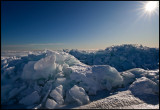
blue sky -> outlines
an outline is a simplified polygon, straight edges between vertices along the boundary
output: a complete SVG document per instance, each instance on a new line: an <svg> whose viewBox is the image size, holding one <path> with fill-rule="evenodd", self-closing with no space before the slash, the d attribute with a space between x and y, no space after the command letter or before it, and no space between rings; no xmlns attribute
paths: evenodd
<svg viewBox="0 0 160 110"><path fill-rule="evenodd" d="M145 46L154 47L159 47L159 14L154 13L150 15L144 14L143 6L142 2L136 1L87 1L25 1L1 1L1 45L2 50L32 50L43 49L47 48L56 50L57 49L103 49L107 47L112 45L131 44L141 44Z"/></svg>

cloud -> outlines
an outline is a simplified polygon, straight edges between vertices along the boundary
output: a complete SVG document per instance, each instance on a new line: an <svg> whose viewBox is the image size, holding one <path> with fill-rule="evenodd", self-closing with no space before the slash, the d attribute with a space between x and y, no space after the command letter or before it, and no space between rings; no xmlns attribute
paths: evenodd
<svg viewBox="0 0 160 110"><path fill-rule="evenodd" d="M4 47L26 47L28 45L1 45Z"/></svg>
<svg viewBox="0 0 160 110"><path fill-rule="evenodd" d="M22 47L35 46L42 46L55 45L63 45L63 43L40 43L38 44L29 44L15 45L2 45L5 47Z"/></svg>
<svg viewBox="0 0 160 110"><path fill-rule="evenodd" d="M43 43L41 44L28 44L31 45L63 45L63 43Z"/></svg>

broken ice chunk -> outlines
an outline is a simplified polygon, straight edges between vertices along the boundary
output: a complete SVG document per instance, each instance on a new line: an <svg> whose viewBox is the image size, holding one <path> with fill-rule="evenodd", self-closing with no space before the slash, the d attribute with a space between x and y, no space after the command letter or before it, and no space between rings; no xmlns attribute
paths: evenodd
<svg viewBox="0 0 160 110"><path fill-rule="evenodd" d="M48 98L46 102L46 103L45 107L49 109L54 109L57 105L57 103L53 100Z"/></svg>
<svg viewBox="0 0 160 110"><path fill-rule="evenodd" d="M137 95L150 94L154 94L159 92L157 84L151 80L145 77L141 77L143 78L138 78L136 81L131 84L129 88L133 94Z"/></svg>
<svg viewBox="0 0 160 110"><path fill-rule="evenodd" d="M112 67L108 65L95 65L93 66L92 67L93 77L95 77L95 80L99 83L101 88L103 89L107 88L105 89L110 90L114 87L121 86L123 82L123 79L119 72L113 67Z"/></svg>
<svg viewBox="0 0 160 110"><path fill-rule="evenodd" d="M32 105L39 102L40 101L40 97L37 91L34 91L34 92L21 99L19 102L21 104L28 105Z"/></svg>
<svg viewBox="0 0 160 110"><path fill-rule="evenodd" d="M63 94L63 86L61 85L55 88L55 89L51 91L50 96L59 104L63 104L64 103L63 96L64 92Z"/></svg>
<svg viewBox="0 0 160 110"><path fill-rule="evenodd" d="M77 85L74 85L69 91L66 97L66 102L68 103L72 103L73 102L74 103L75 102L79 105L83 105L89 103L90 101L88 96L85 91L82 87L78 87Z"/></svg>
<svg viewBox="0 0 160 110"><path fill-rule="evenodd" d="M131 83L135 80L135 75L128 71L124 71L126 72L121 72L121 76L123 77L123 85L126 86Z"/></svg>
<svg viewBox="0 0 160 110"><path fill-rule="evenodd" d="M41 90L41 87L36 84L38 83L35 83L34 86L34 90L38 92L42 91Z"/></svg>
<svg viewBox="0 0 160 110"><path fill-rule="evenodd" d="M57 73L55 77L58 78L63 78L64 76L65 75L61 72Z"/></svg>
<svg viewBox="0 0 160 110"><path fill-rule="evenodd" d="M10 99L14 97L20 93L20 92L26 88L26 85L23 86L18 89L19 88L15 88L9 92L8 100L9 99Z"/></svg>
<svg viewBox="0 0 160 110"><path fill-rule="evenodd" d="M57 79L55 83L56 87L57 86L65 84L66 80L66 78L57 78Z"/></svg>

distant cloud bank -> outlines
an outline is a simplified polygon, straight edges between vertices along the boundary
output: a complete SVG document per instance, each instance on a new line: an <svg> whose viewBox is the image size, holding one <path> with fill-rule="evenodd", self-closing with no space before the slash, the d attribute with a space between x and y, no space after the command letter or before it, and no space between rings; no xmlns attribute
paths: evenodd
<svg viewBox="0 0 160 110"><path fill-rule="evenodd" d="M21 47L34 46L39 46L52 45L63 45L63 43L40 43L38 44L29 44L15 45L4 45L4 47Z"/></svg>

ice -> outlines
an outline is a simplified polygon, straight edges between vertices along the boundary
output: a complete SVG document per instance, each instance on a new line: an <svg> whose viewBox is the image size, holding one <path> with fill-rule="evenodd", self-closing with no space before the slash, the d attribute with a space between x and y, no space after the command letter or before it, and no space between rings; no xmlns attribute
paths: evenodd
<svg viewBox="0 0 160 110"><path fill-rule="evenodd" d="M44 86L43 89L42 94L44 94L48 91L51 86L52 88L52 84L48 81L47 81Z"/></svg>
<svg viewBox="0 0 160 110"><path fill-rule="evenodd" d="M35 61L29 61L31 62L27 62L29 63L25 65L23 69L23 72L21 76L22 79L27 79L34 78L34 68L33 67L35 63Z"/></svg>
<svg viewBox="0 0 160 110"><path fill-rule="evenodd" d="M85 91L82 87L78 87L77 85L74 85L69 91L66 97L66 102L68 103L72 103L73 102L74 103L75 102L80 105L82 105L86 104L90 102L89 98Z"/></svg>
<svg viewBox="0 0 160 110"><path fill-rule="evenodd" d="M96 94L96 91L99 90L99 83L95 80L93 75L92 72L92 67L88 66L80 65L82 66L72 66L71 68L72 70L72 74L70 74L70 79L75 82L73 85L76 84L80 84L78 85L82 87L91 94Z"/></svg>
<svg viewBox="0 0 160 110"><path fill-rule="evenodd" d="M14 88L14 89L10 91L8 95L9 95L8 98L9 99L13 98L14 97L20 93L20 92L26 88L26 85L23 86L19 88Z"/></svg>
<svg viewBox="0 0 160 110"><path fill-rule="evenodd" d="M35 91L33 92L20 100L19 103L21 104L28 105L32 105L39 102L40 101L40 97L37 91Z"/></svg>
<svg viewBox="0 0 160 110"><path fill-rule="evenodd" d="M123 82L123 79L119 72L114 68L109 66L110 65L96 65L91 67L89 66L85 66L81 65L83 66L73 66L72 69L73 72L72 73L70 76L71 80L73 80L77 82L82 87L87 91L88 91L90 95L95 95L98 90L101 90L106 89L110 91L112 88L117 87L121 87Z"/></svg>
<svg viewBox="0 0 160 110"><path fill-rule="evenodd" d="M34 52L30 51L28 55L24 56L13 56L1 57L1 96L1 104L8 106L12 104L16 105L21 104L28 107L34 107L38 104L38 108L55 108L58 106L62 106L70 104L74 105L75 104L82 105L86 104L90 102L89 95L95 95L102 90L107 92L111 92L121 87L125 87L127 89L131 90L133 94L159 94L159 70L155 63L159 58L157 55L157 49L151 49L142 47L122 46L120 47L112 47L108 49L91 52L81 51L81 54L77 53L82 59L80 61L76 58L68 53L59 51L46 50L42 52ZM146 51L147 55L144 59L138 54L134 59L133 52L140 52L143 56ZM151 53L155 55L155 59L149 56ZM153 70L148 70L151 68L157 68ZM133 61L138 57L137 61ZM151 59L153 61L151 64ZM81 63L85 62L86 64ZM131 54L131 56L128 55Z"/></svg>
<svg viewBox="0 0 160 110"><path fill-rule="evenodd" d="M157 83L158 85L158 81L157 81L159 78L159 69L153 70L146 70L139 68L133 68L135 69L128 70L125 72L129 72L135 75L136 79L137 78L145 77Z"/></svg>
<svg viewBox="0 0 160 110"><path fill-rule="evenodd" d="M124 87L132 83L135 79L135 75L128 71L124 71L126 72L121 72L121 76L123 77L123 83Z"/></svg>
<svg viewBox="0 0 160 110"><path fill-rule="evenodd" d="M51 83L46 83L50 86L49 87L42 100L40 104L34 108L40 108L42 105L42 103L43 105L46 100L48 96L51 91L52 87Z"/></svg>
<svg viewBox="0 0 160 110"><path fill-rule="evenodd" d="M56 74L55 78L64 78L64 74L61 72L60 72Z"/></svg>
<svg viewBox="0 0 160 110"><path fill-rule="evenodd" d="M106 89L110 91L113 88L117 87L121 87L123 82L123 79L119 72L114 68L109 66L110 65L96 65L91 67L89 66L82 65L80 66L73 66L71 67L72 71L72 74L70 74L70 77L72 81L74 81L79 84L79 86L83 87L89 94L90 95L96 95L96 93L99 89L100 90Z"/></svg>
<svg viewBox="0 0 160 110"><path fill-rule="evenodd" d="M39 94L41 92L42 88L40 85L39 87L35 81L34 88L34 90L38 92Z"/></svg>
<svg viewBox="0 0 160 110"><path fill-rule="evenodd" d="M30 87L27 88L19 93L17 97L19 100L20 100L26 96L32 93L33 91L34 93L34 89Z"/></svg>
<svg viewBox="0 0 160 110"><path fill-rule="evenodd" d="M79 84L79 86L84 88L88 93L88 95L96 95L96 92L99 90L101 90L100 85L97 81L95 81L94 77L91 76L91 78L88 74L88 77L84 78L82 83L82 80Z"/></svg>
<svg viewBox="0 0 160 110"><path fill-rule="evenodd" d="M44 80L46 79L39 79L38 81L37 79L37 84L40 86L44 86L46 81Z"/></svg>
<svg viewBox="0 0 160 110"><path fill-rule="evenodd" d="M131 84L129 88L133 94L137 95L150 94L154 94L159 92L157 84L149 79L145 77L141 77L143 78L138 78L136 81Z"/></svg>
<svg viewBox="0 0 160 110"><path fill-rule="evenodd" d="M15 73L14 70L15 72L15 67L14 66L12 67L6 67L4 73L2 68L1 72L2 70L1 77L2 80L1 81L2 85L4 85L8 84L12 82L14 75L15 77ZM11 78L12 78L11 80L7 80Z"/></svg>
<svg viewBox="0 0 160 110"><path fill-rule="evenodd" d="M54 74L56 70L55 57L56 56L50 56L43 58L40 60L36 62L32 61L31 61L27 64L25 66L23 70L22 77L22 78L27 79L37 79L44 78L48 78L48 76Z"/></svg>
<svg viewBox="0 0 160 110"><path fill-rule="evenodd" d="M29 63L25 65L23 70L22 77L24 79L34 79L32 80L43 78L47 79L50 76L54 76L58 73L62 71L62 68L65 72L65 68L66 70L68 66L66 65L77 65L82 63L77 60L77 59L72 56L67 54L68 53L61 52L63 53L53 52L55 51L51 52L53 51L49 52L46 57L41 59L38 61L37 62L33 61L27 62ZM63 68L64 65L64 70Z"/></svg>
<svg viewBox="0 0 160 110"><path fill-rule="evenodd" d="M51 97L57 102L55 103L62 104L64 103L63 94L64 96L63 86L61 85L55 88L55 89L51 91L50 96Z"/></svg>
<svg viewBox="0 0 160 110"><path fill-rule="evenodd" d="M13 87L11 86L13 85L5 85L1 86L1 101L2 105L4 102L5 104L8 99L8 94Z"/></svg>
<svg viewBox="0 0 160 110"><path fill-rule="evenodd" d="M69 53L78 59L82 62L88 65L109 65L116 68L117 70L121 72L124 71L134 68L152 69L157 69L159 66L159 48L151 48L140 45L126 44L122 45L120 45L108 47L104 50L99 50L91 52L90 51L80 50L75 50L75 49L64 51Z"/></svg>
<svg viewBox="0 0 160 110"><path fill-rule="evenodd" d="M6 74L10 76L14 73L15 66L14 68L14 66L12 67L8 67L5 72L4 74Z"/></svg>
<svg viewBox="0 0 160 110"><path fill-rule="evenodd" d="M158 97L154 96L155 97L150 97L146 98L146 100L144 101L140 100L137 96L135 96L128 90L126 91L122 91L112 95L96 101L94 101L88 104L74 108L72 109L159 109L159 105L158 103L154 105L149 103L144 102L147 100L152 100L151 99L155 100L153 102L158 99L159 99Z"/></svg>
<svg viewBox="0 0 160 110"><path fill-rule="evenodd" d="M56 67L56 63L55 62L56 58L55 55L52 55L41 59L34 64L34 70L38 72L40 73L38 74L41 74L45 72L47 74L48 74L55 71Z"/></svg>
<svg viewBox="0 0 160 110"><path fill-rule="evenodd" d="M11 98L18 94L18 88L13 88L15 89L11 90L9 94L8 93L9 97L8 96L9 100Z"/></svg>
<svg viewBox="0 0 160 110"><path fill-rule="evenodd" d="M56 87L57 86L60 85L64 85L66 81L66 78L57 78L55 82Z"/></svg>
<svg viewBox="0 0 160 110"><path fill-rule="evenodd" d="M114 87L121 86L123 81L123 79L119 72L114 68L108 65L99 65L97 66L93 66L92 68L93 74L96 79L96 82L97 80L100 84L102 88L107 88L105 89L110 90Z"/></svg>
<svg viewBox="0 0 160 110"><path fill-rule="evenodd" d="M57 103L53 100L48 98L46 102L45 107L49 109L54 109L57 105Z"/></svg>
<svg viewBox="0 0 160 110"><path fill-rule="evenodd" d="M143 77L143 76L147 71L141 68L136 68L128 70L130 72L135 75L136 79L137 78Z"/></svg>

